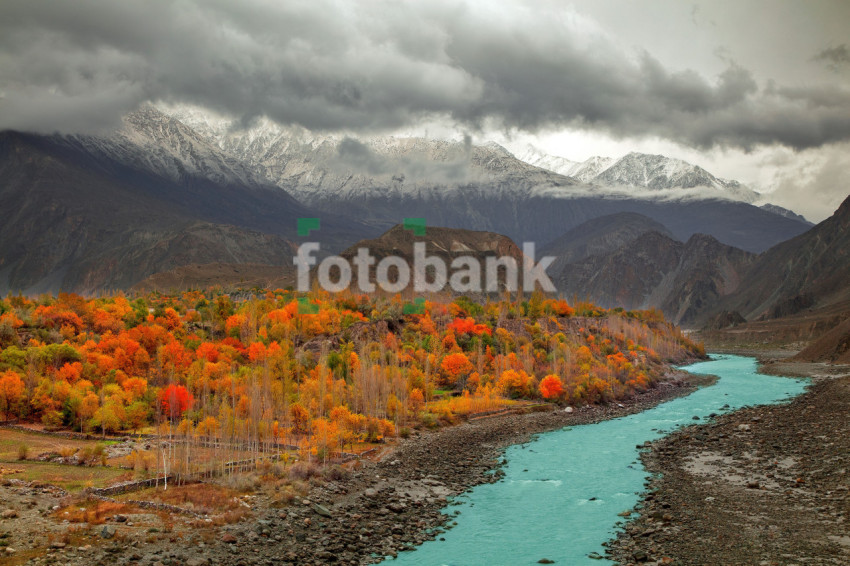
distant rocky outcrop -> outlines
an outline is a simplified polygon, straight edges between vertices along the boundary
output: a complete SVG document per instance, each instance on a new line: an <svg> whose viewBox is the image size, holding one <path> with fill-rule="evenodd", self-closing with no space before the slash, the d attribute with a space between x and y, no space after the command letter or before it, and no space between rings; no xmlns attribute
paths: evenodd
<svg viewBox="0 0 850 566"><path fill-rule="evenodd" d="M815 340L800 352L793 359L798 361L821 362L828 362L842 364L850 364L850 317L838 325Z"/></svg>
<svg viewBox="0 0 850 566"><path fill-rule="evenodd" d="M294 267L291 263L291 254L281 258L289 264L273 265L253 263L214 263L181 265L170 270L153 274L133 286L133 291L157 291L165 293L194 289L203 289L217 287L227 290L242 288L247 289L255 287L268 289L283 288L295 285Z"/></svg>
<svg viewBox="0 0 850 566"><path fill-rule="evenodd" d="M628 309L658 307L675 323L693 327L712 313L719 299L733 292L739 287L741 279L755 258L753 254L722 244L710 236L694 235L685 244L658 232L650 231L612 252L593 256L566 266L556 280L559 290L566 295L586 298L608 307L621 306Z"/></svg>
<svg viewBox="0 0 850 566"><path fill-rule="evenodd" d="M801 221L813 226L814 224L809 221L803 216L783 207L769 203L760 205L760 208L776 214Z"/></svg>
<svg viewBox="0 0 850 566"><path fill-rule="evenodd" d="M722 311L709 319L704 326L704 330L721 330L735 327L747 322L737 311Z"/></svg>
<svg viewBox="0 0 850 566"><path fill-rule="evenodd" d="M737 291L722 301L720 307L727 310L736 310L749 320L758 319L778 318L847 301L850 297L850 214L850 196L833 215L803 234L780 244L761 254L742 282Z"/></svg>
<svg viewBox="0 0 850 566"><path fill-rule="evenodd" d="M538 255L543 256L553 256L557 258L549 268L549 274L559 274L567 264L578 262L588 257L612 252L634 240L642 234L653 231L673 239L673 235L666 227L646 216L636 213L624 212L592 219L569 231L541 248Z"/></svg>

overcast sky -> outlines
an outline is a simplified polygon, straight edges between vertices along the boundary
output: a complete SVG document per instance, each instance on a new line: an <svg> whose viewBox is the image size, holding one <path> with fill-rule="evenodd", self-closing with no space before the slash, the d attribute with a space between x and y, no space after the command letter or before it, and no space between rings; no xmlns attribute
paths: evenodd
<svg viewBox="0 0 850 566"><path fill-rule="evenodd" d="M471 135L476 142L496 139L515 149L529 142L548 152L577 160L597 154L618 156L632 150L666 154L695 162L715 173L773 192L770 199L821 221L850 193L845 178L850 166L850 1L623 1L612 0L460 2L425 1L149 0L143 2L2 0L0 10L0 127L43 132L92 132L113 128L122 114L147 101L197 105L250 122L260 116L310 129L368 135L392 132L424 133L434 136Z"/></svg>

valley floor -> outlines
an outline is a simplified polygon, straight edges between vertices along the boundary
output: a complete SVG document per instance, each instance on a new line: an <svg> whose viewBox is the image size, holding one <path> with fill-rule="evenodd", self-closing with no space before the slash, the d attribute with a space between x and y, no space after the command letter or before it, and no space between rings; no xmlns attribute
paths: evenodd
<svg viewBox="0 0 850 566"><path fill-rule="evenodd" d="M621 564L733 565L850 564L850 386L850 367L813 363L798 363L783 361L781 352L760 352L763 373L812 377L811 389L788 404L749 408L722 416L708 424L688 427L658 441L641 457L648 470L655 474L636 518L610 547L610 556Z"/></svg>
<svg viewBox="0 0 850 566"><path fill-rule="evenodd" d="M59 496L39 493L41 488L16 484L0 485L0 499L19 515L2 520L2 530L10 533L4 542L18 550L6 560L32 564L194 564L369 564L439 536L443 529L451 528L451 516L440 512L452 498L475 485L498 480L498 460L506 446L527 441L533 434L571 425L589 423L643 411L663 401L689 393L710 379L673 371L655 388L619 404L577 408L571 414L561 409L486 418L412 436L381 456L378 462L363 461L361 466L346 477L313 488L305 500L297 498L289 507L277 508L273 505L274 494L260 488L250 500L251 518L236 524L219 527L190 526L189 522L174 519L167 534L140 527L143 521L132 518L106 519L106 526L114 529L114 538L101 537L103 526L81 527L68 544L41 551L27 549L28 543L41 537L49 527L40 509L58 503Z"/></svg>

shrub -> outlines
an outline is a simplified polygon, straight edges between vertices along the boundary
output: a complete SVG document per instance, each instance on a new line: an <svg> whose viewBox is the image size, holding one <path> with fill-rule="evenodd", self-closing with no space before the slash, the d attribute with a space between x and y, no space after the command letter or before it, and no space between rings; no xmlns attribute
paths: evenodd
<svg viewBox="0 0 850 566"><path fill-rule="evenodd" d="M91 447L85 447L80 449L77 453L77 464L81 466L86 465L91 457L92 450Z"/></svg>
<svg viewBox="0 0 850 566"><path fill-rule="evenodd" d="M349 472L344 468L335 464L334 466L330 466L325 469L323 475L328 480L334 481L338 481L345 480L349 476Z"/></svg>
<svg viewBox="0 0 850 566"><path fill-rule="evenodd" d="M94 465L99 462L102 466L106 466L107 462L107 456L104 444L99 443L94 446L92 450L92 456L91 460L90 465Z"/></svg>
<svg viewBox="0 0 850 566"><path fill-rule="evenodd" d="M63 423L63 416L61 412L54 410L48 411L43 414L41 420L43 425L48 429L57 429L61 427Z"/></svg>
<svg viewBox="0 0 850 566"><path fill-rule="evenodd" d="M63 447L59 449L59 453L61 457L66 459L72 457L76 453L78 449L74 447Z"/></svg>
<svg viewBox="0 0 850 566"><path fill-rule="evenodd" d="M438 420L436 415L430 412L426 412L421 415L421 421L424 426L430 429L438 428Z"/></svg>
<svg viewBox="0 0 850 566"><path fill-rule="evenodd" d="M308 480L309 478L321 475L320 469L315 463L301 461L294 464L289 471L289 475L291 479L304 480Z"/></svg>
<svg viewBox="0 0 850 566"><path fill-rule="evenodd" d="M278 494L272 504L273 507L284 507L292 504L296 496L295 492L291 486L286 486L281 493Z"/></svg>
<svg viewBox="0 0 850 566"><path fill-rule="evenodd" d="M98 463L106 467L107 459L107 455L103 444L99 443L93 446L88 446L81 449L77 452L78 465L94 466Z"/></svg>
<svg viewBox="0 0 850 566"><path fill-rule="evenodd" d="M107 518L111 517L117 514L126 514L131 513L134 509L128 505L118 502L91 502L81 505L71 505L63 509L61 508L56 512L55 517L63 519L71 523L87 523L91 525L97 525L105 523Z"/></svg>
<svg viewBox="0 0 850 566"><path fill-rule="evenodd" d="M277 462L267 466L269 467L265 470L265 474L273 478L278 479L284 478L287 475L286 466L279 462Z"/></svg>
<svg viewBox="0 0 850 566"><path fill-rule="evenodd" d="M19 345L19 340L14 328L8 322L0 323L0 348L4 348L10 346L15 346Z"/></svg>
<svg viewBox="0 0 850 566"><path fill-rule="evenodd" d="M236 491L243 492L248 492L256 490L260 486L261 482L260 478L256 475L252 473L240 473L227 476L224 482L225 486Z"/></svg>
<svg viewBox="0 0 850 566"><path fill-rule="evenodd" d="M28 458L29 452L29 448L28 446L24 444L20 444L18 448L17 455L18 460L25 460Z"/></svg>

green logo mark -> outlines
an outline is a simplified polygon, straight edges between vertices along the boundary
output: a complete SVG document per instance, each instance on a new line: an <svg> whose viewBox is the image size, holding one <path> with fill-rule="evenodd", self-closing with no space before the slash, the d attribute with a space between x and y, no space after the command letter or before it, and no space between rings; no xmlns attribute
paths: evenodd
<svg viewBox="0 0 850 566"><path fill-rule="evenodd" d="M318 231L320 228L320 218L298 218L297 223L297 232L298 236L308 236L312 230Z"/></svg>
<svg viewBox="0 0 850 566"><path fill-rule="evenodd" d="M318 314L319 310L319 305L310 302L309 298L305 297L298 297L298 314Z"/></svg>
<svg viewBox="0 0 850 566"><path fill-rule="evenodd" d="M414 235L419 236L424 236L426 233L426 223L425 218L405 218L403 224L403 228L413 231Z"/></svg>
<svg viewBox="0 0 850 566"><path fill-rule="evenodd" d="M415 299L412 303L407 303L403 306L402 311L403 314L425 314L425 299L420 297Z"/></svg>

